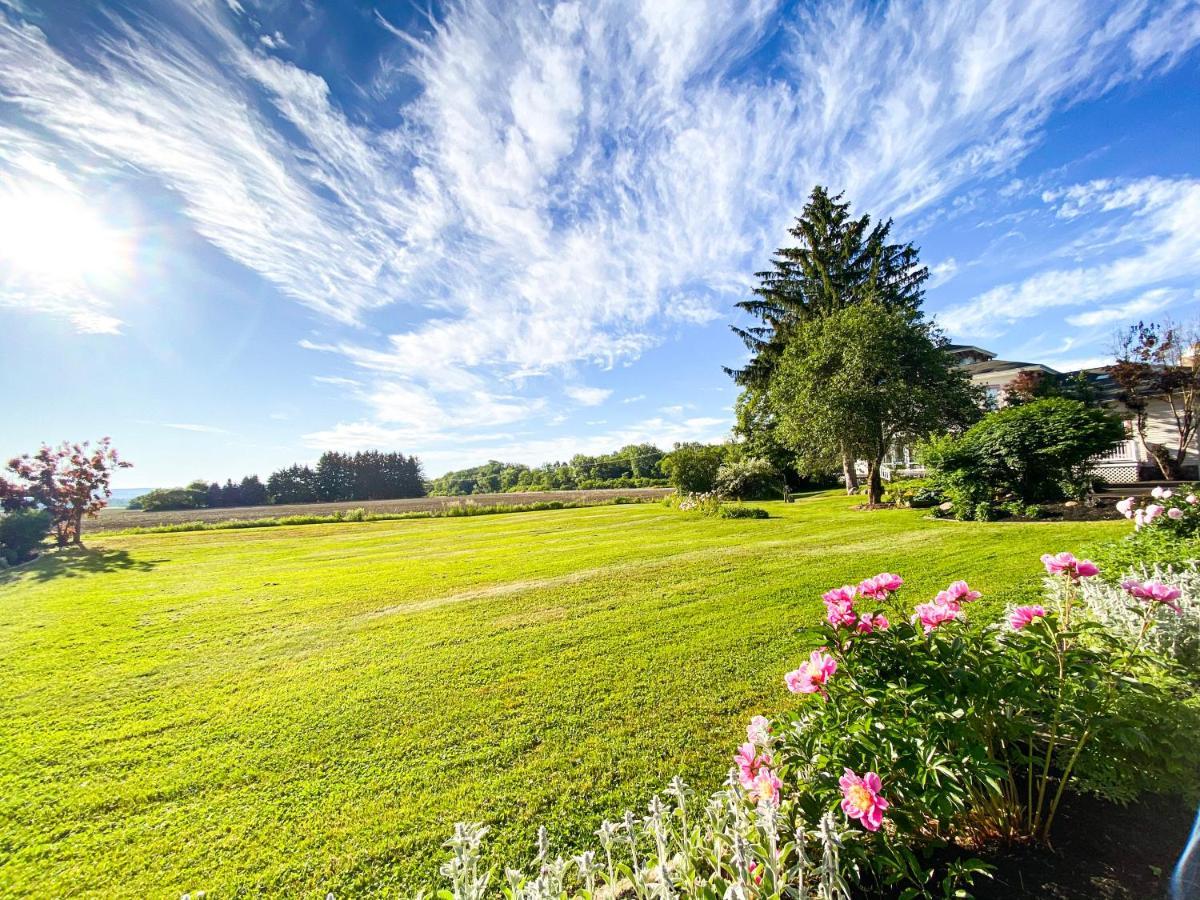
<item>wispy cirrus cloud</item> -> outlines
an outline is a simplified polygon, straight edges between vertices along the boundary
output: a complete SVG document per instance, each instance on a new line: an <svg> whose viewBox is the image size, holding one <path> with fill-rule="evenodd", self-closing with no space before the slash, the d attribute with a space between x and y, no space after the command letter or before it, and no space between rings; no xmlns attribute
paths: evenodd
<svg viewBox="0 0 1200 900"><path fill-rule="evenodd" d="M1018 281L994 287L967 302L948 309L939 316L942 326L959 336L986 336L1002 332L1008 325L1043 313L1047 308L1107 304L1103 309L1075 315L1074 325L1100 325L1120 318L1164 308L1192 293L1170 288L1174 282L1195 280L1200 274L1200 181L1193 179L1146 178L1133 180L1103 180L1074 185L1042 195L1058 217L1070 221L1090 212L1115 217L1115 223L1103 218L1088 235L1070 242L1077 265L1052 267Z"/></svg>
<svg viewBox="0 0 1200 900"><path fill-rule="evenodd" d="M386 19L376 23L397 42L387 67L416 85L400 111L380 110L382 125L348 109L325 79L280 56L286 33L255 33L252 4L199 0L163 6L171 15L111 15L110 31L71 51L18 14L0 18L0 100L20 115L22 139L50 158L69 157L92 173L137 171L169 188L200 236L314 313L317 334L304 346L333 355L352 371L339 386L363 409L320 440L374 440L381 434L459 435L468 415L494 426L551 411L544 376L635 359L675 330L708 323L745 290L815 181L846 189L859 208L902 216L928 211L978 179L1008 172L1038 142L1048 115L1078 100L1175 65L1200 38L1193 4L1018 0L964 3L818 4L788 10L769 0L651 0L586 4L459 0L422 33L408 34ZM1013 321L1040 291L1079 286L1081 275L1051 273L948 313L965 330L981 326L993 301L1004 301Z"/></svg>

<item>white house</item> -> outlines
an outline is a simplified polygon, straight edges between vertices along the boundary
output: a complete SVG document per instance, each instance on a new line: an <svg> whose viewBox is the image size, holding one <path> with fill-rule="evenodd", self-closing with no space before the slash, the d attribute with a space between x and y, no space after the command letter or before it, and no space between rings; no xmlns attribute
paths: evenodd
<svg viewBox="0 0 1200 900"><path fill-rule="evenodd" d="M1005 406L1006 389L1021 372L1034 371L1057 377L1084 376L1103 404L1132 418L1132 413L1117 398L1118 390L1104 367L1063 373L1039 363L996 359L995 353L973 345L949 345L947 349L970 375L972 382L983 389L991 406ZM1118 447L1095 461L1095 472L1109 484L1125 484L1161 478L1161 474L1134 431L1132 421L1126 421L1127 438ZM1152 400L1147 411L1149 441L1176 447L1178 434L1171 410L1164 401ZM924 475L924 469L914 460L910 447L898 447L885 462L883 474L885 478ZM1200 461L1200 438L1196 438L1187 452L1184 464L1186 474L1195 478ZM865 475L866 466L863 462L859 467Z"/></svg>

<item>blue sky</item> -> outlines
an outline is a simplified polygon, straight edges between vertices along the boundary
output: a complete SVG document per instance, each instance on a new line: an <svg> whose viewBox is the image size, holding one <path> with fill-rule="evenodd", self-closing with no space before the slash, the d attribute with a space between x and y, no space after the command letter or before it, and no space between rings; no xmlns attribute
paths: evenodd
<svg viewBox="0 0 1200 900"><path fill-rule="evenodd" d="M846 191L858 211L896 219L895 235L916 242L934 273L926 304L953 339L1066 369L1104 361L1114 327L1139 318L1195 315L1200 292L1200 4L1045 0L878 5L660 0L627 3L467 2L445 5L204 0L115 3L0 0L0 387L5 402L0 455L32 449L41 441L109 435L136 467L120 474L122 487L259 473L333 449L391 448L420 454L430 475L493 458L534 463L644 440L720 439L730 426L735 391L719 366L740 364L745 352L726 326L815 182Z"/></svg>

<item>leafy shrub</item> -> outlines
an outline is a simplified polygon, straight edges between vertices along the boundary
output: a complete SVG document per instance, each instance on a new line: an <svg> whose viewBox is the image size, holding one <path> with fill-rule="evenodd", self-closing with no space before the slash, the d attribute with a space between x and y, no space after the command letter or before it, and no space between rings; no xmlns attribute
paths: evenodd
<svg viewBox="0 0 1200 900"><path fill-rule="evenodd" d="M718 471L723 463L726 451L722 445L709 445L691 442L676 444L674 450L663 457L659 466L667 475L671 485L682 493L706 493L714 490Z"/></svg>
<svg viewBox="0 0 1200 900"><path fill-rule="evenodd" d="M746 506L740 505L725 505L721 506L716 514L718 518L731 519L765 519L770 517L766 510L759 507Z"/></svg>
<svg viewBox="0 0 1200 900"><path fill-rule="evenodd" d="M927 479L900 479L889 482L884 487L883 502L899 506L915 508L929 508L937 506L945 500L943 493L931 482Z"/></svg>
<svg viewBox="0 0 1200 900"><path fill-rule="evenodd" d="M0 559L10 565L15 565L28 559L49 533L51 526L51 517L48 511L40 509L18 509L0 516Z"/></svg>
<svg viewBox="0 0 1200 900"><path fill-rule="evenodd" d="M1089 460L1115 446L1124 436L1123 424L1117 416L1073 400L1051 397L990 413L959 436L949 435L927 441L921 448L921 456L933 473L934 481L954 504L958 518L976 518L976 505L1016 500L1026 504L1049 502L1086 493L1091 482Z"/></svg>
<svg viewBox="0 0 1200 900"><path fill-rule="evenodd" d="M198 509L208 506L207 492L192 488L159 488L133 499L128 508L151 512Z"/></svg>
<svg viewBox="0 0 1200 900"><path fill-rule="evenodd" d="M750 457L724 463L718 469L714 483L714 489L722 496L739 500L750 499L770 499L781 495L783 483L780 475L768 460Z"/></svg>

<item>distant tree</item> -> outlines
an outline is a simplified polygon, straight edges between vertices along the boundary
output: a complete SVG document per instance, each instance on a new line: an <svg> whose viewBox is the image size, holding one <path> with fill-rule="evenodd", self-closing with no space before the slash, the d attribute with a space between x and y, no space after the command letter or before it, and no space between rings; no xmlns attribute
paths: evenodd
<svg viewBox="0 0 1200 900"><path fill-rule="evenodd" d="M789 233L797 243L777 250L768 270L757 273L759 284L754 290L755 298L737 303L737 307L758 320L759 324L746 328L732 327L753 355L745 367L725 370L744 388L766 391L795 329L811 319L832 314L854 304L869 301L915 317L921 305L928 269L919 265L917 249L911 244L891 243L891 219L872 226L870 216L853 217L843 194L831 196L825 187L817 185ZM854 491L857 480L849 447L838 452L848 491Z"/></svg>
<svg viewBox="0 0 1200 900"><path fill-rule="evenodd" d="M206 492L206 499L205 506L212 508L218 508L223 506L221 485L215 481L207 485Z"/></svg>
<svg viewBox="0 0 1200 900"><path fill-rule="evenodd" d="M881 463L893 445L971 422L979 416L977 391L944 348L945 341L933 326L909 312L865 301L805 322L796 329L772 379L769 396L779 420L779 435L803 459L825 460L835 453L847 453L868 463L868 501L874 505L882 501Z"/></svg>
<svg viewBox="0 0 1200 900"><path fill-rule="evenodd" d="M674 449L663 457L661 467L668 477L672 485L682 492L703 493L714 490L717 474L726 456L726 448L721 445L712 445L695 442L675 443Z"/></svg>
<svg viewBox="0 0 1200 900"><path fill-rule="evenodd" d="M49 513L57 545L82 544L82 519L96 515L106 505L111 495L111 478L114 470L132 466L120 459L109 438L105 436L93 448L89 442L62 444L55 448L44 444L37 452L12 459L6 468L16 476L17 481L7 481L0 490L7 508L30 506L41 507Z"/></svg>
<svg viewBox="0 0 1200 900"><path fill-rule="evenodd" d="M1182 468L1189 448L1194 444L1200 421L1200 321L1189 325L1171 323L1138 323L1119 333L1116 339L1116 362L1107 371L1120 390L1120 399L1133 414L1134 426L1139 439L1158 467L1164 479L1176 480L1182 477ZM1157 400L1169 410L1174 428L1173 446L1152 440L1150 436L1150 405Z"/></svg>
<svg viewBox="0 0 1200 900"><path fill-rule="evenodd" d="M161 488L152 490L136 498L136 505L131 503L129 508L150 512L206 508L207 504L207 493L190 486L186 488Z"/></svg>
<svg viewBox="0 0 1200 900"><path fill-rule="evenodd" d="M308 503L317 502L319 498L315 474L308 466L293 465L271 474L266 485L272 503L283 504Z"/></svg>
<svg viewBox="0 0 1200 900"><path fill-rule="evenodd" d="M257 475L251 475L243 478L239 486L242 505L251 506L265 505L268 501L268 494L266 488L259 479Z"/></svg>
<svg viewBox="0 0 1200 900"><path fill-rule="evenodd" d="M718 469L715 479L715 489L723 496L739 500L752 499L768 499L779 496L783 493L784 483L782 476L767 459L752 457L744 457L740 459L726 461Z"/></svg>

